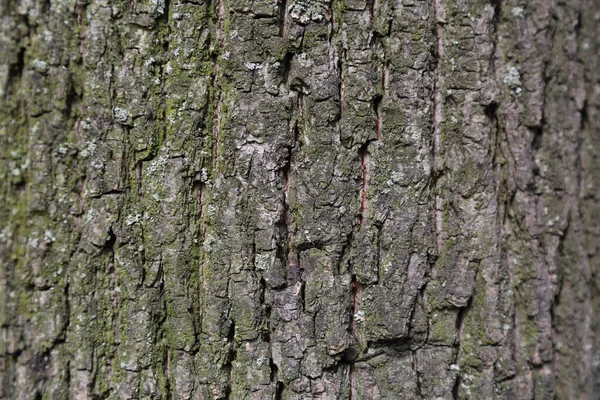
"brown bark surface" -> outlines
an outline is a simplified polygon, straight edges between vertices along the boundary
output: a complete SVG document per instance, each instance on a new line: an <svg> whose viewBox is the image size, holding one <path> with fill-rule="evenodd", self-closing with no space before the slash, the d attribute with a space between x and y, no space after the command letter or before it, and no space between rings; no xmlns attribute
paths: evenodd
<svg viewBox="0 0 600 400"><path fill-rule="evenodd" d="M64 0L0 0L0 398L17 399L594 399L599 398L600 226L600 79L599 72L600 3L596 0Z"/></svg>

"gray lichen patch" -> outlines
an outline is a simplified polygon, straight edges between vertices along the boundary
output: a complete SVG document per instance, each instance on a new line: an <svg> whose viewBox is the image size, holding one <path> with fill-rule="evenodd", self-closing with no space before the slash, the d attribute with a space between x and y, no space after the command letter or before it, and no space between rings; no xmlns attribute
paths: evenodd
<svg viewBox="0 0 600 400"><path fill-rule="evenodd" d="M504 76L503 82L518 95L522 92L521 84L521 77L520 72L518 68L514 66L509 66L507 72Z"/></svg>
<svg viewBox="0 0 600 400"><path fill-rule="evenodd" d="M302 25L305 25L312 21L316 22L327 21L331 18L329 7L330 2L326 0L297 0L290 5L289 10L291 17L297 22Z"/></svg>
<svg viewBox="0 0 600 400"><path fill-rule="evenodd" d="M115 121L119 123L120 124L126 124L129 118L129 114L127 110L119 107L115 107L113 111L114 111L114 113Z"/></svg>

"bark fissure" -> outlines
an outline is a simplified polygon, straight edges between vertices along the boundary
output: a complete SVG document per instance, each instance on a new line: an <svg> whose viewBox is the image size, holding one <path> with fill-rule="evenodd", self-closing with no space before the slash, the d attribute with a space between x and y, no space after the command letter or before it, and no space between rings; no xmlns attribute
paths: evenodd
<svg viewBox="0 0 600 400"><path fill-rule="evenodd" d="M442 120L442 100L441 89L443 77L442 72L442 61L444 56L443 37L442 0L434 0L434 8L435 42L434 53L435 65L433 89L433 113L432 117L433 121L432 156L432 170L434 198L434 226L436 250L439 255L442 249L443 212L442 208L443 204L437 183L442 172L442 167L440 159L440 127Z"/></svg>
<svg viewBox="0 0 600 400"><path fill-rule="evenodd" d="M367 194L368 172L368 148L369 142L359 148L359 151L358 151L361 169L360 197L359 225L361 228L364 224L366 219L367 205Z"/></svg>

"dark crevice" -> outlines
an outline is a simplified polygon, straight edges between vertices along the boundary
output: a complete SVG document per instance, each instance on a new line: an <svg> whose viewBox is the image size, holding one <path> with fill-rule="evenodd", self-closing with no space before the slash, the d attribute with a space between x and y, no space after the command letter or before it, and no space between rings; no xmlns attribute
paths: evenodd
<svg viewBox="0 0 600 400"><path fill-rule="evenodd" d="M354 273L352 276L352 300L350 320L350 332L356 341L357 321L357 314L359 310L359 305L361 286ZM349 348L349 353L345 355L348 357L349 365L348 375L349 383L349 400L355 399L355 389L356 385L355 380L355 360L359 352L357 349Z"/></svg>
<svg viewBox="0 0 600 400"><path fill-rule="evenodd" d="M439 186L438 182L443 172L440 160L441 132L442 112L441 108L442 104L442 84L443 80L442 61L444 56L443 39L443 27L440 14L441 13L440 6L441 0L434 0L433 15L435 45L433 49L434 70L435 72L432 91L432 123L433 129L432 136L431 157L432 161L431 166L431 190L434 195L434 233L436 253L440 253L442 246L443 217L442 210L442 199L439 194Z"/></svg>
<svg viewBox="0 0 600 400"><path fill-rule="evenodd" d="M475 294L473 293L467 302L465 306L460 308L457 314L456 323L456 327L457 333L455 342L456 352L454 363L458 366L461 349L461 344L463 333L463 329L467 313L470 311ZM459 396L458 393L461 379L460 372L458 372L456 377L452 392L454 400L458 400Z"/></svg>
<svg viewBox="0 0 600 400"><path fill-rule="evenodd" d="M140 159L140 161L136 162L136 182L138 186L137 191L138 198L142 201L144 197L143 182L143 163Z"/></svg>
<svg viewBox="0 0 600 400"><path fill-rule="evenodd" d="M5 99L7 99L12 95L14 95L16 91L13 87L16 82L20 81L23 75L25 67L24 61L26 48L24 47L20 47L17 53L17 57L16 63L10 65L6 82L5 95Z"/></svg>
<svg viewBox="0 0 600 400"><path fill-rule="evenodd" d="M410 350L411 344L411 340L408 335L403 337L391 338L381 338L374 340L368 342L368 348L371 349L383 348L388 349L392 349L401 352L405 351Z"/></svg>
<svg viewBox="0 0 600 400"><path fill-rule="evenodd" d="M355 390L356 386L355 377L355 364L353 361L349 366L349 387L350 385L348 399L351 400L355 400Z"/></svg>
<svg viewBox="0 0 600 400"><path fill-rule="evenodd" d="M69 290L70 288L70 279L67 274L65 281L66 281L63 293L64 294L65 310L66 321L65 322L58 337L63 341L66 341L67 334L69 330L71 323L71 302Z"/></svg>
<svg viewBox="0 0 600 400"><path fill-rule="evenodd" d="M285 387L284 383L279 381L276 384L275 391L275 395L274 400L282 400L283 398L283 394Z"/></svg>
<svg viewBox="0 0 600 400"><path fill-rule="evenodd" d="M360 351L358 347L354 345L352 345L343 350L341 354L340 355L340 362L338 362L342 364L346 364L350 365L353 364L359 355Z"/></svg>
<svg viewBox="0 0 600 400"><path fill-rule="evenodd" d="M355 316L359 310L359 301L360 297L361 285L354 273L352 276L352 297L353 301L351 307L351 312L350 331L353 336L356 331L357 325L356 327L356 322Z"/></svg>
<svg viewBox="0 0 600 400"><path fill-rule="evenodd" d="M108 235L108 237L103 246L103 250L111 254L111 257L114 257L114 248L116 241L116 237L112 229L113 228L109 228ZM112 264L114 264L114 258L112 258L108 261Z"/></svg>
<svg viewBox="0 0 600 400"><path fill-rule="evenodd" d="M278 0L279 14L279 25L280 23L279 32L279 36L281 37L285 37L286 33L287 15L287 0Z"/></svg>
<svg viewBox="0 0 600 400"><path fill-rule="evenodd" d="M297 121L294 126L294 143L298 145L299 149L301 146L301 142L299 141L300 135L300 129Z"/></svg>
<svg viewBox="0 0 600 400"><path fill-rule="evenodd" d="M375 284L379 284L381 281L381 255L382 241L383 223L375 223L374 226L376 227L377 231L377 256L376 265L377 279L375 283Z"/></svg>
<svg viewBox="0 0 600 400"><path fill-rule="evenodd" d="M283 231L281 235L285 238L285 242L283 245L283 264L292 267L292 250L291 248L292 236L290 231L292 222L291 217L290 202L291 180L291 169L293 153L293 147L286 147L287 155L281 170L283 185L283 194L282 198L283 204L283 213L280 218L280 225Z"/></svg>
<svg viewBox="0 0 600 400"><path fill-rule="evenodd" d="M272 382L276 382L278 373L278 368L276 364L274 362L272 358L269 360L270 374L270 381Z"/></svg>
<svg viewBox="0 0 600 400"><path fill-rule="evenodd" d="M496 161L497 153L499 150L499 136L500 128L498 115L499 103L494 100L484 107L484 113L489 121L490 127L491 140L490 141L491 145L489 150L491 154L492 164L494 166L496 165Z"/></svg>
<svg viewBox="0 0 600 400"><path fill-rule="evenodd" d="M283 73L283 80L286 87L289 87L290 81L291 70L291 66L294 55L294 53L288 51L284 56L282 63Z"/></svg>
<svg viewBox="0 0 600 400"><path fill-rule="evenodd" d="M493 101L484 107L484 112L487 118L491 121L495 121L497 118L497 112L499 108L499 103L495 101Z"/></svg>
<svg viewBox="0 0 600 400"><path fill-rule="evenodd" d="M270 324L271 312L271 306L266 303L266 297L267 285L265 279L261 278L259 282L259 301L261 309L261 318L260 331L261 341L268 343L272 342L271 341L271 328Z"/></svg>
<svg viewBox="0 0 600 400"><path fill-rule="evenodd" d="M375 96L372 101L372 107L376 117L376 134L377 140L381 140L382 136L382 117L380 107L383 97L384 96L380 94L380 95Z"/></svg>
<svg viewBox="0 0 600 400"><path fill-rule="evenodd" d="M361 166L360 193L360 200L359 223L359 230L364 224L366 216L367 202L367 193L368 171L368 148L373 139L371 139L358 148L358 153L359 161Z"/></svg>
<svg viewBox="0 0 600 400"><path fill-rule="evenodd" d="M418 368L418 364L417 353L415 350L411 351L412 357L412 368L415 373L416 378L416 382L417 396L422 399L422 389L421 378L422 380L421 374Z"/></svg>
<svg viewBox="0 0 600 400"><path fill-rule="evenodd" d="M11 64L9 71L9 79L12 78L16 78L21 79L24 71L25 67L24 68L25 63L24 61L26 48L24 47L20 47L18 52L17 55L17 60L16 64Z"/></svg>
<svg viewBox="0 0 600 400"><path fill-rule="evenodd" d="M585 99L582 108L580 112L580 129L582 133L586 130L587 126L589 123L588 104L587 99Z"/></svg>
<svg viewBox="0 0 600 400"><path fill-rule="evenodd" d="M343 67L343 63L342 59L345 55L345 52L342 52L337 62L338 74L338 87L339 109L339 113L338 120L340 120L343 112L344 92L344 88Z"/></svg>
<svg viewBox="0 0 600 400"><path fill-rule="evenodd" d="M166 397L167 399L171 399L171 394L170 369L170 350L167 346L164 351L163 357L163 372L165 376L165 389Z"/></svg>
<svg viewBox="0 0 600 400"><path fill-rule="evenodd" d="M459 391L461 380L461 376L459 375L457 375L452 390L452 398L453 400L457 400L460 398L459 395Z"/></svg>
<svg viewBox="0 0 600 400"><path fill-rule="evenodd" d="M540 150L542 146L542 142L543 130L542 126L535 126L537 127L533 127L529 128L532 134L531 146L534 151L536 151Z"/></svg>
<svg viewBox="0 0 600 400"><path fill-rule="evenodd" d="M235 321L231 321L227 335L226 340L229 345L229 351L227 356L227 360L224 365L224 369L227 371L228 377L228 383L225 389L225 399L228 400L231 398L233 377L233 364L235 360L237 355L235 341Z"/></svg>
<svg viewBox="0 0 600 400"><path fill-rule="evenodd" d="M170 10L170 6L171 0L164 0L164 12L163 16L166 26L169 27Z"/></svg>

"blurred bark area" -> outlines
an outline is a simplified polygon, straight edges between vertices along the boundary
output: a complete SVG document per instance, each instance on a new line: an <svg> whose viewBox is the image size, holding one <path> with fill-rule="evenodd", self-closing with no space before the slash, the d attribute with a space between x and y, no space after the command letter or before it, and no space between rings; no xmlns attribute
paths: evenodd
<svg viewBox="0 0 600 400"><path fill-rule="evenodd" d="M600 2L587 0L0 0L0 398L11 399L594 399L599 397L600 227Z"/></svg>

